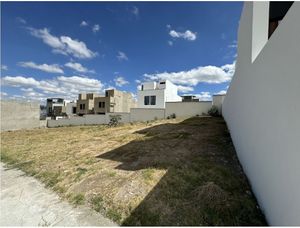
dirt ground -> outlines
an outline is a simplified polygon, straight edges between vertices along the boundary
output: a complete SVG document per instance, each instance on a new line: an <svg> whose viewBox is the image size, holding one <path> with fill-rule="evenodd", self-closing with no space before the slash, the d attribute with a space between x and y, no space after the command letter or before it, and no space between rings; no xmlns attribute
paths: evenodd
<svg viewBox="0 0 300 228"><path fill-rule="evenodd" d="M127 124L113 128L105 126L89 126L28 130L1 133L1 161L20 169L44 182L46 186L58 192L60 196L76 205L85 204L120 224L127 225L267 225L252 193L246 178L240 166L225 123L222 118L208 117L195 117L186 120L182 119L161 120L148 123Z"/></svg>

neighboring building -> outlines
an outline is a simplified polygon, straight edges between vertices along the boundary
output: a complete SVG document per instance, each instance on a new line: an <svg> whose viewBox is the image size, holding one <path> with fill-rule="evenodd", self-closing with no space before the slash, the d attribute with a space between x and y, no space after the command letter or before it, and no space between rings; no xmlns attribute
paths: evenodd
<svg viewBox="0 0 300 228"><path fill-rule="evenodd" d="M199 102L199 98L195 98L197 97L193 95L185 95L180 97L182 97L182 102Z"/></svg>
<svg viewBox="0 0 300 228"><path fill-rule="evenodd" d="M71 102L67 103L66 108L66 115L69 116L76 115L77 113L77 103L73 101L74 102Z"/></svg>
<svg viewBox="0 0 300 228"><path fill-rule="evenodd" d="M235 72L231 82L222 106L222 112L228 127L240 162L248 178L260 206L264 212L269 225L274 226L300 226L300 75L299 71L300 61L300 2L253 2L245 2L243 12L239 24L237 58Z"/></svg>
<svg viewBox="0 0 300 228"><path fill-rule="evenodd" d="M168 102L173 102L182 101L182 98L177 94L178 92L177 86L172 83L168 80L162 80L158 82L145 82L141 84L141 87L139 91L138 89L137 95L138 103L137 107L140 108L165 108L165 103Z"/></svg>
<svg viewBox="0 0 300 228"><path fill-rule="evenodd" d="M136 105L135 101L134 101L131 93L119 91L114 89L110 89L112 90L106 90L105 92L105 96L102 97L98 97L94 99L94 113L97 114L101 114L119 112L125 112L129 113L130 112L130 108L134 108Z"/></svg>
<svg viewBox="0 0 300 228"><path fill-rule="evenodd" d="M76 111L78 115L83 116L81 115L90 114L94 114L94 100L96 97L100 97L100 95L95 93L81 93L78 98L77 103Z"/></svg>
<svg viewBox="0 0 300 228"><path fill-rule="evenodd" d="M222 114L222 105L225 98L226 94L215 94L214 96L213 94L212 105L218 108L219 115L220 114Z"/></svg>
<svg viewBox="0 0 300 228"><path fill-rule="evenodd" d="M53 118L60 116L64 116L66 112L65 105L66 107L66 101L62 98L48 98L46 102L46 112L48 117L55 117Z"/></svg>

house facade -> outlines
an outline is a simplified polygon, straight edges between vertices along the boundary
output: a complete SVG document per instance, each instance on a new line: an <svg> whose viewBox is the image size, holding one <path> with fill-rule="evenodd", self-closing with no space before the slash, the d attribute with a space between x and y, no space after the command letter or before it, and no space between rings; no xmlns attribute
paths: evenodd
<svg viewBox="0 0 300 228"><path fill-rule="evenodd" d="M168 102L173 102L182 101L182 98L178 95L178 91L177 86L168 80L162 80L158 82L145 82L141 84L140 88L137 93L137 97L138 101L137 108L165 108L165 103Z"/></svg>
<svg viewBox="0 0 300 228"><path fill-rule="evenodd" d="M300 54L300 2L245 2L243 11L239 25L237 58L235 72L231 82L222 106L222 113L229 129L239 160L247 176L260 206L264 213L269 225L278 226L300 226L300 180L299 176L300 172L300 122L299 118L300 114L300 76L299 72Z"/></svg>
<svg viewBox="0 0 300 228"><path fill-rule="evenodd" d="M90 114L94 114L94 99L98 97L100 97L100 95L95 93L80 93L78 97L76 108L77 115L81 116L83 115Z"/></svg>
<svg viewBox="0 0 300 228"><path fill-rule="evenodd" d="M66 101L62 98L48 98L46 102L46 115L49 117L54 117L61 116L65 115L66 111L66 107L67 101Z"/></svg>
<svg viewBox="0 0 300 228"><path fill-rule="evenodd" d="M115 89L110 89L112 90L106 90L105 92L105 96L101 97L96 97L94 100L94 113L97 114L101 114L119 112L124 112L128 113L130 112L130 108L134 108L136 106L136 102L134 101L131 93L125 92L120 91Z"/></svg>

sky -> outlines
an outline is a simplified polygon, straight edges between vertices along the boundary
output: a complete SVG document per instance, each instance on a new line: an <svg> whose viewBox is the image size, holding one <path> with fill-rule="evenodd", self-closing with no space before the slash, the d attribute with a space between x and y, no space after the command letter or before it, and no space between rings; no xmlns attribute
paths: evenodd
<svg viewBox="0 0 300 228"><path fill-rule="evenodd" d="M105 89L113 88L130 92L135 96L139 85L144 81L156 81L162 79L168 79L178 86L179 94L183 95L188 94L195 95L202 100L210 100L212 95L225 93L235 70L235 61L237 54L237 33L239 21L243 4L239 2L1 2L1 99L21 99L45 101L46 97L62 97L69 100L77 99L79 92L94 92L102 94Z"/></svg>

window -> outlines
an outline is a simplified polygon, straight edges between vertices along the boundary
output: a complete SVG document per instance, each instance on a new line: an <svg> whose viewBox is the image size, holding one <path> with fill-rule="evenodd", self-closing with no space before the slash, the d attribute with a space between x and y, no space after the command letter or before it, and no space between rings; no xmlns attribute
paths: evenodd
<svg viewBox="0 0 300 228"><path fill-rule="evenodd" d="M142 92L144 89L144 85L142 85L141 88Z"/></svg>
<svg viewBox="0 0 300 228"><path fill-rule="evenodd" d="M150 97L151 105L156 105L156 96L152 96Z"/></svg>
<svg viewBox="0 0 300 228"><path fill-rule="evenodd" d="M108 97L108 91L106 91L105 94L106 97Z"/></svg>
<svg viewBox="0 0 300 228"><path fill-rule="evenodd" d="M149 105L149 96L145 96L144 99L144 105Z"/></svg>
<svg viewBox="0 0 300 228"><path fill-rule="evenodd" d="M145 96L144 99L144 105L156 105L156 96Z"/></svg>
<svg viewBox="0 0 300 228"><path fill-rule="evenodd" d="M105 102L99 102L99 108L105 108Z"/></svg>
<svg viewBox="0 0 300 228"><path fill-rule="evenodd" d="M76 107L73 107L72 113L75 114L76 114Z"/></svg>
<svg viewBox="0 0 300 228"><path fill-rule="evenodd" d="M165 84L167 82L160 82L160 84Z"/></svg>
<svg viewBox="0 0 300 228"><path fill-rule="evenodd" d="M84 110L85 108L85 104L80 104L80 110Z"/></svg>
<svg viewBox="0 0 300 228"><path fill-rule="evenodd" d="M269 32L268 37L270 38L272 34L276 29L278 26L280 22L284 17L293 3L294 2L287 2L289 1L283 2L277 1L279 2L270 2L269 9Z"/></svg>

